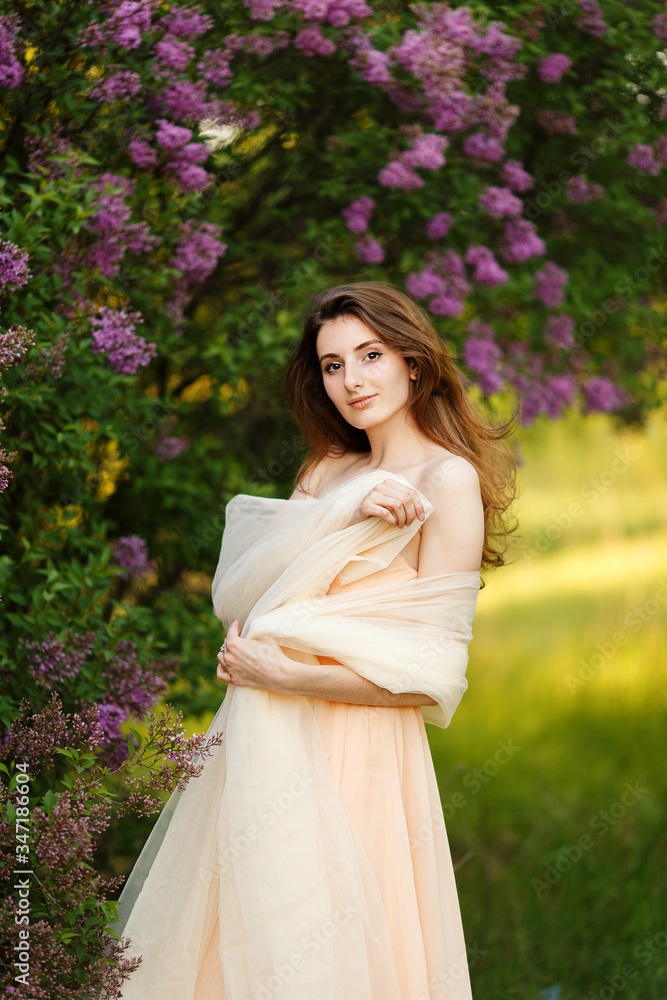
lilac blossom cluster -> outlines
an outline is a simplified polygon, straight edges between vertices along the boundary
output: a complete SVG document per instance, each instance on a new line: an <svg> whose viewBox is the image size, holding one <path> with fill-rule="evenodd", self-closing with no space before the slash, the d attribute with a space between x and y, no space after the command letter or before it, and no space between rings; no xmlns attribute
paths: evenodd
<svg viewBox="0 0 667 1000"><path fill-rule="evenodd" d="M345 208L341 212L346 222L348 229L354 233L362 233L367 230L375 203L373 199L367 196L363 196L358 198Z"/></svg>
<svg viewBox="0 0 667 1000"><path fill-rule="evenodd" d="M429 238L435 241L444 238L448 233L452 225L453 219L452 215L447 212L438 212L429 221L426 226L426 233Z"/></svg>
<svg viewBox="0 0 667 1000"><path fill-rule="evenodd" d="M547 134L576 134L577 130L577 124L575 116L562 111L539 108L536 112L536 118L538 123Z"/></svg>
<svg viewBox="0 0 667 1000"><path fill-rule="evenodd" d="M406 284L407 290L417 298L429 298L429 309L434 315L457 316L462 312L465 298L470 293L471 287L465 276L465 266L461 256L451 249L441 254L431 250L425 255L426 265L420 272L409 274Z"/></svg>
<svg viewBox="0 0 667 1000"><path fill-rule="evenodd" d="M20 18L19 13L0 16L0 87L11 88L18 86L24 78L24 70L17 56L22 53L24 43L18 42L15 37L20 29Z"/></svg>
<svg viewBox="0 0 667 1000"><path fill-rule="evenodd" d="M599 5L598 0L575 0L582 11L577 18L577 22L582 30L596 37L600 38L604 37L607 32L608 28Z"/></svg>
<svg viewBox="0 0 667 1000"><path fill-rule="evenodd" d="M654 15L651 21L651 24L658 38L663 45L667 46L667 11Z"/></svg>
<svg viewBox="0 0 667 1000"><path fill-rule="evenodd" d="M416 167L431 170L440 169L445 163L444 151L448 144L448 138L431 133L424 133L419 126L411 126L403 130L409 137L408 149L393 156L388 165L381 170L378 176L379 183L384 186L410 191L423 186L424 181L416 171Z"/></svg>
<svg viewBox="0 0 667 1000"><path fill-rule="evenodd" d="M474 267L474 280L485 286L489 287L506 283L509 277L507 272L501 268L490 249L485 246L469 246L465 255L465 262Z"/></svg>
<svg viewBox="0 0 667 1000"><path fill-rule="evenodd" d="M167 304L168 310L176 326L176 332L180 332L180 326L184 308L191 296L194 288L199 287L203 284L216 267L218 259L224 255L228 246L221 241L222 228L215 223L205 222L198 224L190 220L178 226L175 251L169 262L169 266L178 272L172 295Z"/></svg>
<svg viewBox="0 0 667 1000"><path fill-rule="evenodd" d="M0 295L5 291L12 291L26 284L31 274L28 264L29 255L27 250L7 241L0 241Z"/></svg>
<svg viewBox="0 0 667 1000"><path fill-rule="evenodd" d="M156 570L156 562L148 559L146 540L137 535L121 536L114 545L113 559L124 571L119 574L120 578L129 579L139 579Z"/></svg>
<svg viewBox="0 0 667 1000"><path fill-rule="evenodd" d="M0 334L0 375L9 368L20 363L30 347L35 345L35 337L34 332L14 323L6 332ZM17 452L8 452L4 447L0 446L0 493L4 492L10 484L13 474L9 466L17 457ZM4 386L0 389L0 402L5 398L7 390ZM0 433L6 426L0 417Z"/></svg>
<svg viewBox="0 0 667 1000"><path fill-rule="evenodd" d="M667 167L667 136L662 135L653 144L635 144L627 155L627 163L644 173L655 176L660 173L663 167Z"/></svg>
<svg viewBox="0 0 667 1000"><path fill-rule="evenodd" d="M84 225L94 234L95 242L86 251L88 265L94 269L99 267L100 273L109 278L117 276L123 256L127 250L136 254L147 253L159 243L158 237L150 234L146 221L131 223L131 209L125 200L133 192L136 185L135 180L105 172L92 185L97 194L91 205L96 210Z"/></svg>
<svg viewBox="0 0 667 1000"><path fill-rule="evenodd" d="M99 706L100 746L104 748L109 762L118 765L127 755L127 743L120 730L121 724L132 718L141 719L166 691L169 682L175 675L178 665L178 657L165 658L153 661L147 666L142 666L132 640L120 640L108 657L105 666L105 697Z"/></svg>
<svg viewBox="0 0 667 1000"><path fill-rule="evenodd" d="M499 364L502 358L502 351L495 342L493 328L479 319L468 324L467 329L470 335L465 339L463 347L463 357L468 367L476 373L478 383L485 393L490 394L498 391L504 385L504 380L499 370Z"/></svg>
<svg viewBox="0 0 667 1000"><path fill-rule="evenodd" d="M600 199L604 193L604 188L600 183L588 181L583 175L579 174L572 177L567 180L565 188L566 197L574 204L580 204Z"/></svg>
<svg viewBox="0 0 667 1000"><path fill-rule="evenodd" d="M535 298L541 301L546 305L553 308L562 304L564 296L564 287L568 280L568 272L551 261L546 263L542 269L536 272L534 276L535 286L534 292Z"/></svg>
<svg viewBox="0 0 667 1000"><path fill-rule="evenodd" d="M119 374L134 374L142 367L146 366L156 354L156 345L145 341L141 336L135 333L135 324L144 320L140 313L114 309L104 306L99 309L98 314L92 321L94 331L92 335L92 351L97 354L106 354L110 367Z"/></svg>
<svg viewBox="0 0 667 1000"><path fill-rule="evenodd" d="M119 890L125 876L99 877L95 856L102 836L113 814L148 816L161 810L165 796L200 774L205 761L224 740L224 733L186 735L181 714L149 712L146 735L136 753L111 762L95 755L101 735L97 705L66 713L59 696L54 693L49 703L37 713L24 698L10 729L0 740L0 760L24 762L33 778L51 772L49 783L32 780L30 790L30 845L24 866L37 874L31 906L29 996L35 1000L49 1000L65 991L70 1000L84 1000L93 995L119 1000L123 982L141 961L122 957L129 943L110 941L105 917L107 898ZM4 890L8 890L16 860L16 826L7 819L18 802L19 791L0 781L0 865ZM17 894L6 891L7 902L0 917L0 960L7 969L26 943L19 937L20 919ZM85 768L68 771L63 780L55 776L53 763L60 749L78 755ZM85 976L81 976L81 948L85 948ZM10 987L7 996L28 995ZM107 775L114 775L113 789L107 785ZM48 788L49 805L43 797Z"/></svg>
<svg viewBox="0 0 667 1000"><path fill-rule="evenodd" d="M93 632L78 634L67 628L64 639L60 639L52 630L41 642L20 638L18 647L23 649L27 655L27 670L37 683L47 688L52 688L62 681L76 677L89 659L97 641L97 635Z"/></svg>
<svg viewBox="0 0 667 1000"><path fill-rule="evenodd" d="M564 54L558 53L552 53L542 59L538 65L538 72L542 80L549 83L557 83L572 64L572 60Z"/></svg>
<svg viewBox="0 0 667 1000"><path fill-rule="evenodd" d="M506 217L515 217L521 214L523 207L522 200L512 194L508 188L490 185L478 197L479 203L492 218L500 219Z"/></svg>

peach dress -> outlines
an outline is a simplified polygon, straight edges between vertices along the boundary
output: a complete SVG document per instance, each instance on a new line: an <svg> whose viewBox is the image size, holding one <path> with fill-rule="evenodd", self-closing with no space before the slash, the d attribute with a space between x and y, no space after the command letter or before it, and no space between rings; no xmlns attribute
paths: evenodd
<svg viewBox="0 0 667 1000"><path fill-rule="evenodd" d="M420 706L376 707L308 698L326 746L330 768L374 873L385 910L401 1000L472 1000L464 937L455 878L434 767ZM193 1000L226 1000L220 958L217 920L207 946ZM336 576L329 589L329 594L418 575L400 554L386 568L342 587ZM378 983L373 1000L384 1000L383 983ZM317 656L321 663L337 663L335 659ZM285 983L283 996L290 994ZM280 1000L282 991L274 994Z"/></svg>
<svg viewBox="0 0 667 1000"><path fill-rule="evenodd" d="M121 894L125 915L113 927L133 942L125 957L142 956L142 964L122 986L121 1000L437 1000L472 1000L461 914L439 792L425 727L430 706L374 707L230 686L209 731L221 730L226 738L206 762L202 774L168 800ZM346 530L349 506L362 483L349 483L313 505L242 496L228 512L236 548L222 553L223 584L213 586L215 611L223 623L241 617L246 635L291 636L282 649L328 648L340 659L314 654L321 663L360 662L380 686L406 691L427 689L438 695L438 709L446 726L465 687L464 674L479 573L423 580L399 553L418 524L402 531L373 518ZM262 514L278 518L292 512L270 562L260 544L247 537ZM332 564L342 567L336 577L326 576L330 605L309 597ZM375 587L380 603L375 620L362 596L346 593ZM302 537L311 545L293 568L295 542ZM358 554L380 568L363 576ZM396 621L386 616L394 601ZM420 671L411 674L413 655Z"/></svg>
<svg viewBox="0 0 667 1000"><path fill-rule="evenodd" d="M458 896L438 786L420 706L376 707L308 698L326 745L331 768L375 874L385 908L402 1000L426 1000L447 995L448 1000L471 1000L471 991ZM417 571L400 554L384 569L344 586L335 578L327 593L358 589L403 577L417 577ZM320 663L337 663L333 658L318 656Z"/></svg>

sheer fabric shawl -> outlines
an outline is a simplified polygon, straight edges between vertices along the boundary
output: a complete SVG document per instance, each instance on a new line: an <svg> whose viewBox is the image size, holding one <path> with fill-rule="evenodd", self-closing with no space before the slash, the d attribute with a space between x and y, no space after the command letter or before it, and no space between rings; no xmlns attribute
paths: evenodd
<svg viewBox="0 0 667 1000"><path fill-rule="evenodd" d="M226 1000L268 997L282 973L282 1000L372 1000L371 985L383 980L384 1000L400 1000L383 906L373 872L330 770L325 748L308 699L230 685L208 732L224 731L224 743L206 760L203 773L169 798L121 894L116 931L133 940L127 955L142 954L145 960L126 985L122 997L192 999L208 942L217 922ZM466 688L467 650L480 582L479 572L462 572L374 585L326 595L336 575L342 584L364 579L388 566L422 524L418 519L401 530L376 516L347 527L356 506L375 483L390 477L412 486L402 475L374 468L342 484L322 498L273 499L240 494L229 500L218 565L212 583L213 608L225 628L238 618L242 637L275 640L290 658L315 664L317 655L332 657L390 692L419 692L430 695L438 704L421 707L425 721L446 728ZM427 517L433 513L432 503L420 493ZM329 938L317 932L326 925L336 929ZM314 940L318 941L315 958L307 960Z"/></svg>

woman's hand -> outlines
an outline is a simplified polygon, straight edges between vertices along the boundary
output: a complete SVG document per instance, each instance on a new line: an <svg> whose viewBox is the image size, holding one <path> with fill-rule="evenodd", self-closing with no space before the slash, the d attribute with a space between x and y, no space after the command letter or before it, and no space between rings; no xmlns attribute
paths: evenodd
<svg viewBox="0 0 667 1000"><path fill-rule="evenodd" d="M404 527L411 524L416 517L422 521L426 518L424 508L418 492L414 488L406 486L393 479L386 479L373 487L366 495L357 507L347 527L360 522L370 516L380 516L392 526Z"/></svg>
<svg viewBox="0 0 667 1000"><path fill-rule="evenodd" d="M224 644L225 652L220 651L217 655L218 665L216 678L236 685L275 691L279 691L285 680L285 662L287 658L275 641L241 638L238 620L234 620L228 629Z"/></svg>

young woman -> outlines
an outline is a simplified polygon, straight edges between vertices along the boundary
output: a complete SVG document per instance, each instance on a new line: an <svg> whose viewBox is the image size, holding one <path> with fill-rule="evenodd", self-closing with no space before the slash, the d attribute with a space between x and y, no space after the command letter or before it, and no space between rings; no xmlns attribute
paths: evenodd
<svg viewBox="0 0 667 1000"><path fill-rule="evenodd" d="M224 1000L470 1000L471 992L461 916L437 784L424 723L447 727L467 685L464 673L481 568L503 565L504 515L514 494L514 463L499 441L512 426L494 427L477 414L465 394L462 377L423 310L407 294L387 283L357 282L325 290L314 299L300 344L287 368L286 397L310 446L287 501L239 494L230 501L212 592L215 613L227 628L216 675L229 686L210 730L226 733L201 775L168 801L120 897L118 932L127 935L143 962L123 990L123 997Z"/></svg>

